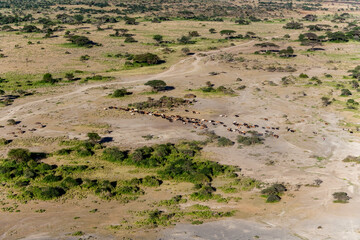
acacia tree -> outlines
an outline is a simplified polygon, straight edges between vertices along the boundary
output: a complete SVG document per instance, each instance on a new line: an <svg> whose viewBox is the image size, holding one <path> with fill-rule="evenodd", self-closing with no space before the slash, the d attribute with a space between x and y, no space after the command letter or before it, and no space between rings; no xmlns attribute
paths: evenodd
<svg viewBox="0 0 360 240"><path fill-rule="evenodd" d="M146 82L144 85L152 87L153 91L156 92L165 90L166 86L167 86L165 82L162 80L153 80Z"/></svg>

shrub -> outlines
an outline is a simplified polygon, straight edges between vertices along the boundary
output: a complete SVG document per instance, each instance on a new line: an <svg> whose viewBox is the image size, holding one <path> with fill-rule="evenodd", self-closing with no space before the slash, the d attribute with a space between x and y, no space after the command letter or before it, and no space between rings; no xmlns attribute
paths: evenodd
<svg viewBox="0 0 360 240"><path fill-rule="evenodd" d="M76 179L69 177L66 178L61 182L61 186L66 189L70 189L77 186L81 185L82 181L80 178Z"/></svg>
<svg viewBox="0 0 360 240"><path fill-rule="evenodd" d="M52 75L53 74L47 73L43 75L43 77L42 81L46 83L50 83L52 84L56 83L56 79L53 78Z"/></svg>
<svg viewBox="0 0 360 240"><path fill-rule="evenodd" d="M281 197L277 196L279 195L272 194L268 196L266 202L269 203L279 202L281 199Z"/></svg>
<svg viewBox="0 0 360 240"><path fill-rule="evenodd" d="M77 46L90 48L94 46L99 46L99 44L92 41L88 38L85 36L72 35L67 37L68 38L67 40L74 44L78 45Z"/></svg>
<svg viewBox="0 0 360 240"><path fill-rule="evenodd" d="M153 65L162 63L161 59L157 55L150 53L146 53L142 54L134 55L133 60L134 62L139 63L144 63L149 65Z"/></svg>
<svg viewBox="0 0 360 240"><path fill-rule="evenodd" d="M41 187L43 188L38 187L34 187L30 190L29 194L33 196L33 198L41 200L49 200L60 197L61 196L66 193L65 192L64 189L57 187Z"/></svg>
<svg viewBox="0 0 360 240"><path fill-rule="evenodd" d="M124 41L126 43L133 43L138 41L133 37L131 36L127 36Z"/></svg>
<svg viewBox="0 0 360 240"><path fill-rule="evenodd" d="M337 192L333 193L333 198L335 199L334 202L337 203L347 203L350 198L347 194L346 192Z"/></svg>
<svg viewBox="0 0 360 240"><path fill-rule="evenodd" d="M243 136L239 135L237 138L237 142L240 144L248 146L250 145L259 144L263 144L264 140L263 138L259 137L257 132L253 132L255 133L251 133L251 136Z"/></svg>
<svg viewBox="0 0 360 240"><path fill-rule="evenodd" d="M144 85L152 87L153 91L157 92L160 91L165 90L166 88L166 83L162 80L151 80L147 82Z"/></svg>
<svg viewBox="0 0 360 240"><path fill-rule="evenodd" d="M110 95L115 98L127 96L125 95L131 95L132 93L127 91L125 88L121 88L123 89L116 89L113 94Z"/></svg>
<svg viewBox="0 0 360 240"><path fill-rule="evenodd" d="M213 196L213 191L214 193L216 189L210 186L202 186L200 190L197 192L192 193L190 196L192 200L196 200L205 201L212 199L214 195Z"/></svg>
<svg viewBox="0 0 360 240"><path fill-rule="evenodd" d="M306 74L302 73L298 76L301 78L308 78L310 77Z"/></svg>
<svg viewBox="0 0 360 240"><path fill-rule="evenodd" d="M10 140L8 140L4 138L0 138L0 146L3 146L8 144L9 142L10 144Z"/></svg>
<svg viewBox="0 0 360 240"><path fill-rule="evenodd" d="M348 96L352 95L351 91L347 89L341 89L341 96Z"/></svg>
<svg viewBox="0 0 360 240"><path fill-rule="evenodd" d="M29 150L20 148L15 148L17 149L11 149L8 153L8 158L12 160L14 160L18 162L29 162L27 161L31 160L31 154Z"/></svg>
<svg viewBox="0 0 360 240"><path fill-rule="evenodd" d="M25 25L21 31L23 32L30 33L36 32L37 33L41 31L39 28L33 25Z"/></svg>
<svg viewBox="0 0 360 240"><path fill-rule="evenodd" d="M66 73L65 76L66 79L68 79L68 81L73 81L74 79L74 74L72 73Z"/></svg>
<svg viewBox="0 0 360 240"><path fill-rule="evenodd" d="M176 40L181 44L193 44L196 42L191 40L191 36L183 36L180 38Z"/></svg>
<svg viewBox="0 0 360 240"><path fill-rule="evenodd" d="M15 125L18 123L13 119L8 119L7 122L8 125Z"/></svg>
<svg viewBox="0 0 360 240"><path fill-rule="evenodd" d="M324 96L324 97L321 98L322 102L322 105L326 107L327 106L331 104L332 102L332 100L331 102L329 98Z"/></svg>
<svg viewBox="0 0 360 240"><path fill-rule="evenodd" d="M157 187L161 185L162 183L162 181L153 176L146 176L146 177L142 179L142 183L144 186L151 187Z"/></svg>
<svg viewBox="0 0 360 240"><path fill-rule="evenodd" d="M122 162L126 159L127 155L127 153L122 151L115 147L111 147L113 148L108 148L103 151L102 155L102 159L107 161L114 162Z"/></svg>
<svg viewBox="0 0 360 240"><path fill-rule="evenodd" d="M281 184L273 184L273 185L269 187L262 190L261 192L264 196L268 197L267 198L266 202L271 203L275 202L279 202L281 199L279 195L280 195L287 190L285 186Z"/></svg>
<svg viewBox="0 0 360 240"><path fill-rule="evenodd" d="M99 134L93 132L89 132L88 134L87 132L87 137L89 138L88 140L92 143L94 144L98 142L100 139L101 141L101 136L100 138Z"/></svg>
<svg viewBox="0 0 360 240"><path fill-rule="evenodd" d="M235 144L234 142L229 139L225 137L220 137L218 140L218 146L220 147L231 146Z"/></svg>
<svg viewBox="0 0 360 240"><path fill-rule="evenodd" d="M61 181L62 180L62 176L57 176L53 174L48 174L50 175L45 176L43 179L44 182L48 183Z"/></svg>
<svg viewBox="0 0 360 240"><path fill-rule="evenodd" d="M283 28L288 29L301 29L303 28L303 24L301 23L292 21L292 22L287 23Z"/></svg>
<svg viewBox="0 0 360 240"><path fill-rule="evenodd" d="M88 55L83 55L80 57L80 61L88 61L90 58L90 56Z"/></svg>

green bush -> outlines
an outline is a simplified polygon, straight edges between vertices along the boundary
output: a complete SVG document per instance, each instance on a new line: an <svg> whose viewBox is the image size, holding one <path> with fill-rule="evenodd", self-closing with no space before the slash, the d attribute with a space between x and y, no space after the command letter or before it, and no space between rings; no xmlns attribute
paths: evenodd
<svg viewBox="0 0 360 240"><path fill-rule="evenodd" d="M218 138L218 146L220 147L233 146L235 143L229 139L225 137L222 137Z"/></svg>
<svg viewBox="0 0 360 240"><path fill-rule="evenodd" d="M66 38L68 38L67 40L74 44L78 45L77 46L90 48L94 46L98 46L101 45L92 41L88 38L84 36L73 35Z"/></svg>
<svg viewBox="0 0 360 240"><path fill-rule="evenodd" d="M62 180L62 176L57 176L53 174L48 174L50 175L45 176L43 179L44 182L48 183L57 182Z"/></svg>
<svg viewBox="0 0 360 240"><path fill-rule="evenodd" d="M190 197L193 200L206 201L212 199L214 197L213 192L214 192L217 190L209 185L205 185L207 186L202 186L200 190L191 194Z"/></svg>
<svg viewBox="0 0 360 240"><path fill-rule="evenodd" d="M61 183L61 186L65 189L70 189L77 186L81 185L82 181L80 178L76 179L70 177L66 177Z"/></svg>
<svg viewBox="0 0 360 240"><path fill-rule="evenodd" d="M279 202L281 199L278 195L272 194L268 196L266 202L269 203Z"/></svg>
<svg viewBox="0 0 360 240"><path fill-rule="evenodd" d="M61 188L57 187L41 187L43 188L38 187L34 187L26 194L30 194L28 195L33 196L34 199L45 200L49 200L60 197L61 196L64 194L65 194L65 190Z"/></svg>
<svg viewBox="0 0 360 240"><path fill-rule="evenodd" d="M110 147L112 148L107 148L103 151L102 155L102 159L111 162L117 162L121 163L122 162L126 159L128 153L120 150L116 147Z"/></svg>
<svg viewBox="0 0 360 240"><path fill-rule="evenodd" d="M310 77L306 74L302 73L298 76L301 78L308 78Z"/></svg>
<svg viewBox="0 0 360 240"><path fill-rule="evenodd" d="M149 187L157 187L161 185L162 183L162 181L158 179L154 176L146 176L146 177L142 179L142 185Z"/></svg>
<svg viewBox="0 0 360 240"><path fill-rule="evenodd" d="M240 144L248 146L250 145L259 144L263 144L264 140L264 139L258 136L257 137L257 133L252 133L252 136L245 136L239 135L237 138L237 142Z"/></svg>
<svg viewBox="0 0 360 240"><path fill-rule="evenodd" d="M131 95L132 93L127 91L125 88L121 88L123 89L116 89L113 93L112 95L111 93L111 97L117 98L126 96L127 95Z"/></svg>
<svg viewBox="0 0 360 240"><path fill-rule="evenodd" d="M31 154L29 150L20 148L15 148L17 149L11 149L8 153L8 159L17 161L18 162L29 162L27 161L31 160Z"/></svg>
<svg viewBox="0 0 360 240"><path fill-rule="evenodd" d="M157 55L150 53L146 53L142 54L134 55L133 60L134 62L138 63L142 63L150 65L160 64L162 61Z"/></svg>
<svg viewBox="0 0 360 240"><path fill-rule="evenodd" d="M350 198L347 194L346 192L336 192L332 194L334 195L333 196L335 200L333 201L336 203L347 203L350 199Z"/></svg>

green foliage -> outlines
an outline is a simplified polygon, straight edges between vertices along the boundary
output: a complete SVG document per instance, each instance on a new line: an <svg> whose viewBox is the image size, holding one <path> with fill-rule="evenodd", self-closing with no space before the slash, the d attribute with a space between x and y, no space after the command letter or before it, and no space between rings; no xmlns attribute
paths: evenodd
<svg viewBox="0 0 360 240"><path fill-rule="evenodd" d="M31 154L29 150L20 148L15 148L17 149L11 149L8 153L8 159L17 161L18 162L29 162L27 161L31 160Z"/></svg>
<svg viewBox="0 0 360 240"><path fill-rule="evenodd" d="M100 139L101 141L101 136L100 138L99 134L93 132L89 132L88 134L87 132L87 136L90 142L95 143L97 143Z"/></svg>
<svg viewBox="0 0 360 240"><path fill-rule="evenodd" d="M221 30L220 33L221 36L226 35L226 36L230 36L236 33L236 31L232 30Z"/></svg>
<svg viewBox="0 0 360 240"><path fill-rule="evenodd" d="M274 184L269 187L262 190L261 192L264 196L268 197L267 198L266 202L271 203L275 202L279 202L281 199L279 195L280 195L287 190L285 186L281 184Z"/></svg>
<svg viewBox="0 0 360 240"><path fill-rule="evenodd" d="M33 25L25 25L21 31L27 33L38 33L42 31L37 27Z"/></svg>
<svg viewBox="0 0 360 240"><path fill-rule="evenodd" d="M303 28L303 24L302 23L291 21L293 22L289 22L282 28L289 29L301 29Z"/></svg>
<svg viewBox="0 0 360 240"><path fill-rule="evenodd" d="M247 146L257 144L263 144L264 140L263 138L259 137L257 132L250 132L251 136L245 136L239 135L237 138L237 142L240 144Z"/></svg>
<svg viewBox="0 0 360 240"><path fill-rule="evenodd" d="M151 99L153 98L148 98L147 101L134 103L129 104L129 107L133 107L137 109L141 110L149 108L172 108L189 105L189 104L193 103L191 101L180 98L163 96L159 99L157 100Z"/></svg>
<svg viewBox="0 0 360 240"><path fill-rule="evenodd" d="M142 179L142 185L149 187L157 187L161 185L162 183L162 181L158 179L154 176L146 176L146 177Z"/></svg>
<svg viewBox="0 0 360 240"><path fill-rule="evenodd" d="M133 92L129 92L124 88L120 89L116 89L110 96L116 98L123 97L127 95L131 95L132 93Z"/></svg>
<svg viewBox="0 0 360 240"><path fill-rule="evenodd" d="M146 53L142 54L134 55L133 60L135 63L139 63L151 65L159 64L163 62L157 55L150 53Z"/></svg>
<svg viewBox="0 0 360 240"><path fill-rule="evenodd" d="M180 195L177 195L175 196L169 200L161 200L158 204L158 206L167 206L167 207L180 204L181 203L185 203L188 201L185 199Z"/></svg>
<svg viewBox="0 0 360 240"><path fill-rule="evenodd" d="M10 143L10 140L8 140L4 138L0 138L0 146L4 146Z"/></svg>
<svg viewBox="0 0 360 240"><path fill-rule="evenodd" d="M351 91L348 89L341 89L341 93L340 96L348 96L352 95Z"/></svg>
<svg viewBox="0 0 360 240"><path fill-rule="evenodd" d="M346 192L335 192L334 194L333 192L334 202L337 203L347 203L350 199L350 198Z"/></svg>
<svg viewBox="0 0 360 240"><path fill-rule="evenodd" d="M74 44L75 44L80 47L83 47L90 48L94 46L99 46L101 45L92 41L88 38L86 36L70 35L68 36L67 37L67 41L69 41Z"/></svg>
<svg viewBox="0 0 360 240"><path fill-rule="evenodd" d="M66 193L65 192L64 189L63 189L59 187L32 187L30 188L23 193L26 195L31 196L36 199L43 200L49 200L60 197L61 196Z"/></svg>
<svg viewBox="0 0 360 240"><path fill-rule="evenodd" d="M357 65L354 69L347 71L350 72L352 77L355 78L360 79L360 64L358 67Z"/></svg>
<svg viewBox="0 0 360 240"><path fill-rule="evenodd" d="M65 189L70 189L80 185L82 182L82 180L80 179L75 179L71 177L67 177L61 182L61 186Z"/></svg>
<svg viewBox="0 0 360 240"><path fill-rule="evenodd" d="M73 81L74 79L74 74L72 73L66 73L65 76L66 79L68 79L68 81Z"/></svg>
<svg viewBox="0 0 360 240"><path fill-rule="evenodd" d="M233 146L235 143L229 139L225 137L222 137L218 138L218 146L220 147Z"/></svg>
<svg viewBox="0 0 360 240"><path fill-rule="evenodd" d="M161 43L163 39L163 36L158 34L156 35L154 35L153 38L156 42Z"/></svg>
<svg viewBox="0 0 360 240"><path fill-rule="evenodd" d="M142 226L146 226L151 228L155 228L159 226L168 226L172 224L171 219L173 219L175 217L175 213L165 213L162 211L156 209L156 210L149 211L148 210L146 219L139 221L136 222L137 225Z"/></svg>
<svg viewBox="0 0 360 240"><path fill-rule="evenodd" d="M178 44L193 44L196 42L191 40L191 36L183 36L178 39L176 40L180 43Z"/></svg>
<svg viewBox="0 0 360 240"><path fill-rule="evenodd" d="M114 162L122 163L127 157L127 152L122 151L120 150L116 147L110 147L112 148L107 148L103 151L102 155L102 159L107 161Z"/></svg>
<svg viewBox="0 0 360 240"><path fill-rule="evenodd" d="M310 77L306 74L302 73L298 76L301 78L308 78Z"/></svg>
<svg viewBox="0 0 360 240"><path fill-rule="evenodd" d="M162 91L166 89L166 83L162 80L151 80L147 82L144 85L152 87L153 91L158 92L158 91Z"/></svg>
<svg viewBox="0 0 360 240"><path fill-rule="evenodd" d="M57 182L62 180L62 176L60 175L48 174L50 175L45 176L43 179L44 182L47 183Z"/></svg>
<svg viewBox="0 0 360 240"><path fill-rule="evenodd" d="M215 188L209 185L203 185L198 191L191 194L190 197L193 200L206 201L212 199L214 197L213 192L217 191L216 190Z"/></svg>
<svg viewBox="0 0 360 240"><path fill-rule="evenodd" d="M57 80L52 77L52 74L48 73L44 74L43 77L42 82L47 83L53 84L57 82Z"/></svg>

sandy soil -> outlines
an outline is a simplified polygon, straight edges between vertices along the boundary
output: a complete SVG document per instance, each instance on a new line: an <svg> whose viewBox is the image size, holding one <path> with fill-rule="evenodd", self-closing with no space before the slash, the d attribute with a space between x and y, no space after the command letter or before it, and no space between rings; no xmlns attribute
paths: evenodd
<svg viewBox="0 0 360 240"><path fill-rule="evenodd" d="M199 130L177 123L172 123L147 116L134 116L114 110L103 110L109 106L124 106L131 102L143 100L148 96L136 94L122 100L116 100L106 97L112 89L124 86L129 87L136 93L144 91L143 83L151 79L162 79L176 88L167 96L183 96L186 90L198 88L210 80L217 86L222 85L235 87L240 84L235 82L237 76L243 79L241 85L246 85L246 90L238 91L235 97L219 97L209 96L196 92L198 102L189 108L200 111L200 117L223 121L230 126L233 121L279 127L280 139L268 138L264 145L240 148L236 146L228 148L208 147L204 149L216 160L226 164L241 166L243 174L269 183L280 182L289 184L289 191L278 204L259 204L250 202L240 210L245 212L255 206L259 208L252 217L247 216L251 221L236 218L197 226L179 225L172 229L156 234L136 233L139 238L186 239L251 239L258 235L262 239L360 239L359 178L358 173L359 165L341 162L348 155L360 156L360 144L358 136L343 130L339 123L343 118L341 114L321 107L320 96L325 90L294 85L286 87L263 85L264 81L273 81L279 84L281 78L290 73L278 72L271 73L260 70L248 69L241 63L229 63L222 60L212 60L211 55L217 57L225 53L250 53L254 51L254 40L219 51L208 52L205 57L198 54L181 61L162 73L152 76L136 76L130 77L116 76L116 81L64 87L53 93L19 99L14 105L0 109L0 124L5 125L7 119L12 118L21 121L20 128L27 131L21 135L21 139L30 139L30 150L49 151L55 149L55 145L41 146L31 145L31 138L41 136L85 139L86 133L90 130L95 130L105 137L111 137L114 141L108 144L130 147L182 139L199 139ZM63 230L73 226L73 216L84 211L81 205L86 202L79 201L79 208L73 208L71 204L60 205L49 203L52 208L58 207L61 217L54 212L45 213L46 218L36 217L32 211L25 218L22 213L16 214L0 213L0 239L47 239L51 238L70 239ZM314 64L309 64L306 56L298 56L296 74L305 72L316 76L330 71L321 65L321 59L315 56L313 60ZM91 230L92 226L100 223L99 216L94 217L86 215L86 219L80 221L76 229L83 229L94 232L93 236L103 239L112 239L111 234L103 230ZM333 204L332 192L347 191L352 198L348 204ZM111 209L114 203L104 203L109 212L100 219L108 225L111 220L120 218L116 211ZM16 132L18 127L7 126L0 132L1 136L14 138L14 144L18 141L12 132ZM224 127L211 127L217 134L236 140L236 134L229 132ZM286 60L269 58L258 64L270 64L276 61L286 65ZM47 126L34 132L26 130L35 127L38 120ZM311 185L316 178L323 181L320 187L305 187L306 183ZM158 139L146 141L141 137L147 134L154 134ZM183 115L192 115L179 108L173 111ZM286 127L296 129L295 133L287 132ZM208 76L212 71L221 73L216 76ZM254 56L244 56L251 60ZM1 153L6 154L6 147ZM226 118L218 116L227 114ZM162 95L151 95L156 98ZM307 92L304 98L303 91Z"/></svg>

